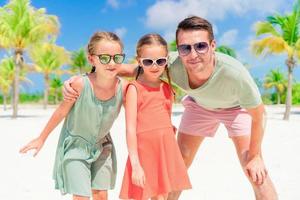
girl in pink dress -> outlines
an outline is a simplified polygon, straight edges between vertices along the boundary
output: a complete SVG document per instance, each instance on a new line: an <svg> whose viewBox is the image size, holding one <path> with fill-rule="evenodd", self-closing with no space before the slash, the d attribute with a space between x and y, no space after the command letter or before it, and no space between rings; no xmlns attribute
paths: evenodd
<svg viewBox="0 0 300 200"><path fill-rule="evenodd" d="M187 174L187 170L183 160L175 138L175 133L171 121L171 111L174 94L170 84L170 79L167 66L168 56L167 43L159 34L149 34L142 37L139 41L137 47L137 58L139 65L136 81L131 82L128 86L125 102L126 122L126 133L128 150L129 156L127 162L120 195L120 199L133 199L137 200L156 199L167 199L169 192L192 188ZM168 83L161 80L161 76L165 71L168 78Z"/></svg>

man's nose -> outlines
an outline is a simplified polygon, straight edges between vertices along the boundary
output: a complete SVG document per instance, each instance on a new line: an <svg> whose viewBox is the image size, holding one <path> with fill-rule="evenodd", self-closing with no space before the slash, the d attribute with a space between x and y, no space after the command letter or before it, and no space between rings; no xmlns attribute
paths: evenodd
<svg viewBox="0 0 300 200"><path fill-rule="evenodd" d="M199 55L197 51L192 47L191 49L190 56L192 58L197 58Z"/></svg>

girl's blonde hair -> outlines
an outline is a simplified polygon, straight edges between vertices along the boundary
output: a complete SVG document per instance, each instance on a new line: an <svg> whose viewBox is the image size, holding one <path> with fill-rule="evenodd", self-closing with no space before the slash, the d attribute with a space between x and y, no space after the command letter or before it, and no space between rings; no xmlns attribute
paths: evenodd
<svg viewBox="0 0 300 200"><path fill-rule="evenodd" d="M168 54L168 45L164 38L160 36L161 35L154 33L150 33L152 34L147 34L142 37L138 42L137 44L136 51L137 57L140 57L141 54L141 50L143 46L148 45L159 45L163 47ZM167 64L165 67L166 75L167 73L168 82L172 90L171 82L171 78L169 72ZM139 65L137 70L136 81L141 72L142 74L142 67L140 66ZM173 89L172 91L174 92Z"/></svg>
<svg viewBox="0 0 300 200"><path fill-rule="evenodd" d="M96 44L99 42L104 40L107 41L117 42L120 46L123 51L123 44L119 37L114 33L110 32L98 31L99 32L95 32L90 39L90 40L87 46L87 53L90 55L95 55ZM91 72L91 73L95 72L95 68L93 65Z"/></svg>

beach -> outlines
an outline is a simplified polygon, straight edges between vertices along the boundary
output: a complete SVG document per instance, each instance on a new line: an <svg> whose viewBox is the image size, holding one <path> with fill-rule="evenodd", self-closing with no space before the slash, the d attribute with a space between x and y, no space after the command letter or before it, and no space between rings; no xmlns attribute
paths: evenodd
<svg viewBox="0 0 300 200"><path fill-rule="evenodd" d="M32 157L32 153L24 154L19 154L19 149L33 138L38 136L53 112L56 106L51 106L46 110L42 109L42 105L20 105L19 116L16 120L10 117L12 110L3 111L3 107L0 107L0 131L2 138L0 141L1 163L0 168L0 185L1 183L0 196L0 200L61 200L72 199L70 195L62 196L59 191L54 190L54 182L52 179L52 171L56 147L62 123L52 132L41 151L36 157ZM202 144L189 171L189 175L193 186L191 190L184 191L180 199L185 200L253 200L254 196L250 184L243 173L236 155L234 146L232 142L228 137L225 127L222 124L219 128L215 137L206 139ZM300 199L300 155L299 157L300 149L300 107L293 107L289 121L282 120L284 111L284 105L278 106L266 106L267 114L267 126L264 137L262 149L266 166L277 190L280 200L296 200ZM109 192L109 199L119 199L118 196L127 157L124 110L122 109L120 114L113 127L111 133L117 150L118 170L116 188ZM181 105L175 105L173 112L173 122L178 128L183 109Z"/></svg>

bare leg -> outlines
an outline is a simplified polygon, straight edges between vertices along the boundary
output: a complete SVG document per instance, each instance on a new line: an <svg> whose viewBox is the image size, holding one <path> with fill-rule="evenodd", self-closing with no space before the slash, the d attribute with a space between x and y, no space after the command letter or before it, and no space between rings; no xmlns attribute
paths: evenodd
<svg viewBox="0 0 300 200"><path fill-rule="evenodd" d="M106 200L108 199L108 195L107 190L92 190L93 196L93 200Z"/></svg>
<svg viewBox="0 0 300 200"><path fill-rule="evenodd" d="M232 140L235 146L237 154L244 172L245 173L253 188L255 194L256 200L276 200L278 199L276 191L274 186L269 176L269 174L266 179L262 185L258 185L252 182L247 175L246 171L245 170L247 154L249 149L250 140L250 136L239 136L237 137L233 137Z"/></svg>
<svg viewBox="0 0 300 200"><path fill-rule="evenodd" d="M167 194L165 195L159 195L155 197L152 197L151 200L167 200L168 199L168 195Z"/></svg>
<svg viewBox="0 0 300 200"><path fill-rule="evenodd" d="M82 196L75 195L73 195L73 200L88 200L91 198Z"/></svg>
<svg viewBox="0 0 300 200"><path fill-rule="evenodd" d="M186 134L179 132L178 137L178 144L184 161L187 168L189 168L193 161L199 147L205 137L199 136L194 136ZM168 200L178 200L181 193L181 191L177 191L175 192L171 192L169 195Z"/></svg>

